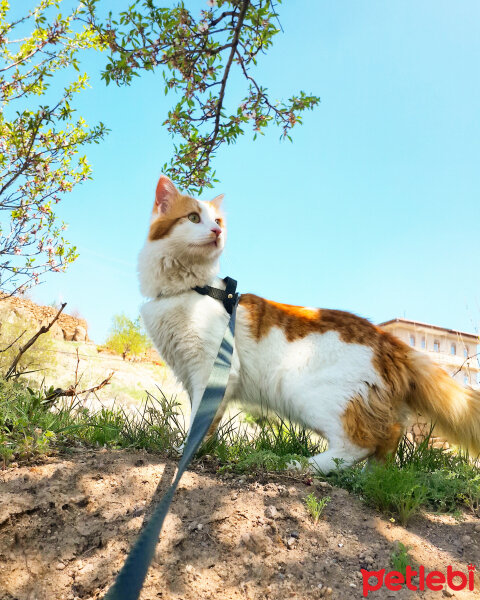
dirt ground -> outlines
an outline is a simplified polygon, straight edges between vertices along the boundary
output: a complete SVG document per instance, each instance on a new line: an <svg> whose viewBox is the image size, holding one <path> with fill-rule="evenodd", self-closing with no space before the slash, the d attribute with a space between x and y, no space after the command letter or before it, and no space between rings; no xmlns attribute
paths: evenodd
<svg viewBox="0 0 480 600"><path fill-rule="evenodd" d="M480 519L466 514L463 520L428 514L420 515L406 529L365 507L358 498L325 483L304 481L289 475L256 477L218 476L208 465L200 465L184 476L167 519L141 599L186 600L218 599L269 600L330 598L339 600L363 598L361 567L370 570L391 569L390 558L395 541L406 543L415 565L446 573L447 564L465 573L470 562L480 568ZM175 463L141 452L80 450L69 456L51 457L38 464L16 467L0 472L0 600L89 600L103 597L150 509L150 501L159 499L174 475ZM385 588L370 593L369 598L437 598L480 598L478 579L475 591L390 591ZM319 497L331 496L321 521L314 525L302 499L312 491Z"/></svg>

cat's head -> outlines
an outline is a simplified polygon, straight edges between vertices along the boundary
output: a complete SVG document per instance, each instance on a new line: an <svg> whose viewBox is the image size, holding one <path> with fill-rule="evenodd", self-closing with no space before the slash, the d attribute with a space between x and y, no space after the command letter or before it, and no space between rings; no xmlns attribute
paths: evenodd
<svg viewBox="0 0 480 600"><path fill-rule="evenodd" d="M220 209L223 195L218 196L210 202L201 201L179 192L170 179L165 176L161 176L157 185L148 237L149 242L158 242L166 254L191 262L208 262L218 259L223 249L225 241L225 218Z"/></svg>
<svg viewBox="0 0 480 600"><path fill-rule="evenodd" d="M142 292L151 296L151 285L147 283L148 279L153 285L152 276L156 279L165 279L162 274L168 264L176 264L194 272L207 272L218 269L218 259L224 248L226 234L225 217L221 210L223 195L218 196L209 202L197 200L188 195L182 194L166 176L161 176L158 182L151 217L147 240L139 258L139 268Z"/></svg>

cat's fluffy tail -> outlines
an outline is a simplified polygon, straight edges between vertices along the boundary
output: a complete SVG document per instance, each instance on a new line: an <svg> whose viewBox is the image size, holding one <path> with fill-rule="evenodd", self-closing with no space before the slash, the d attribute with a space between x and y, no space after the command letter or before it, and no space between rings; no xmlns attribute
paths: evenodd
<svg viewBox="0 0 480 600"><path fill-rule="evenodd" d="M459 445L467 449L474 456L478 456L480 452L480 390L474 390L460 385L441 368L432 362L428 357L412 350L410 357L410 369L412 373L413 384L407 402L411 409L431 419L439 433L447 438L449 442Z"/></svg>

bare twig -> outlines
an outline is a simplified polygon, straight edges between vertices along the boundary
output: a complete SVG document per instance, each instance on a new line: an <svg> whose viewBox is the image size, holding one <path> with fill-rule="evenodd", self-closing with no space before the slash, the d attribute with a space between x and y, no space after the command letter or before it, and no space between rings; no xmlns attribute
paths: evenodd
<svg viewBox="0 0 480 600"><path fill-rule="evenodd" d="M42 326L37 332L25 345L20 348L18 353L8 370L5 376L6 381L17 374L17 367L18 363L23 355L36 341L40 336L48 332L55 322L56 322L67 303L63 303L60 308L54 319L50 322L48 326Z"/></svg>
<svg viewBox="0 0 480 600"><path fill-rule="evenodd" d="M52 404L56 400L61 397L75 397L84 394L92 393L97 391L108 385L115 372L113 370L107 378L106 378L99 384L91 388L80 391L76 389L77 385L73 385L65 390L58 388L50 394L46 396L42 403L43 404Z"/></svg>
<svg viewBox="0 0 480 600"><path fill-rule="evenodd" d="M0 349L0 353L6 352L8 350L25 334L27 330L24 330L19 336L6 347L2 349Z"/></svg>
<svg viewBox="0 0 480 600"><path fill-rule="evenodd" d="M78 385L79 380L78 377L78 372L80 360L79 355L79 350L77 346L76 351L76 355L77 359L76 363L75 374L74 386L75 390Z"/></svg>
<svg viewBox="0 0 480 600"><path fill-rule="evenodd" d="M459 368L452 374L452 377L454 377L460 372L461 372L464 366L470 359L480 356L480 353L477 353L470 356L467 356L467 357L463 362Z"/></svg>

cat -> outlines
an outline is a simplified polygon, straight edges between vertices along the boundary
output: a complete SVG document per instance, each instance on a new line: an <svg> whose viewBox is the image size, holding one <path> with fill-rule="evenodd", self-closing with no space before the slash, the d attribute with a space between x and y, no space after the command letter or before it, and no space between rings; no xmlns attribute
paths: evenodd
<svg viewBox="0 0 480 600"><path fill-rule="evenodd" d="M380 461L395 452L410 415L418 413L430 418L451 442L463 445L476 455L480 452L480 391L462 387L425 355L416 351L385 331L356 315L338 310L309 308L281 304L248 293L241 295L237 311L234 355L224 402L215 419L217 426L228 401L237 400L246 405L256 405L313 430L328 440L328 450L308 459L312 469L326 474L340 464L343 468L369 457ZM141 293L149 300L140 309L146 328L160 354L186 389L191 401L193 421L229 317L221 302L191 289L196 286L226 287L218 277L219 259L225 245L226 225L222 205L223 194L208 202L197 200L178 191L169 178L163 176L158 180L147 240L139 255L138 268Z"/></svg>

